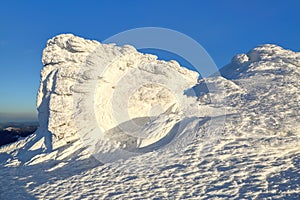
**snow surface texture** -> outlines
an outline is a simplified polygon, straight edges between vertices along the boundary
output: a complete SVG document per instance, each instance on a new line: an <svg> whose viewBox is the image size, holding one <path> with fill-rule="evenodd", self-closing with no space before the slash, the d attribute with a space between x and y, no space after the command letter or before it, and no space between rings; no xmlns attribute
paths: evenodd
<svg viewBox="0 0 300 200"><path fill-rule="evenodd" d="M220 70L223 77L213 76L197 81L197 74L180 67L175 61L167 62L157 60L155 56L141 54L130 46L119 47L111 44L107 45L69 35L60 35L48 41L43 54L44 67L41 73L41 82L37 103L39 114L40 128L33 136L0 148L0 199L177 199L241 199L245 198L254 199L273 198L300 199L300 117L299 113L300 91L300 54L274 45L265 45L257 47L246 54L237 55L232 62ZM103 147L108 151L116 150L115 145L122 149L122 158L129 158L107 163L100 163L101 157L91 156L91 152L104 152ZM103 135L99 141L91 141L93 130L99 128ZM102 143L107 138L112 141L111 146ZM165 148L161 146L178 147L181 151ZM126 156L123 152L139 154ZM224 121L224 109L226 109L226 121ZM175 79L177 84L173 85Z"/></svg>

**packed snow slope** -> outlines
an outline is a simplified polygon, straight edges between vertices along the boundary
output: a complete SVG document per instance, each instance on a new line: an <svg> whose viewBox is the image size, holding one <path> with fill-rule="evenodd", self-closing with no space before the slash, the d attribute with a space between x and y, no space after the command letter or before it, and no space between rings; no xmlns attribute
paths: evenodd
<svg viewBox="0 0 300 200"><path fill-rule="evenodd" d="M119 47L113 44L102 44L96 41L87 40L66 33L49 40L43 54L44 67L41 73L41 81L37 99L40 127L32 136L0 148L0 199L271 199L300 199L300 194L300 79L300 53L290 51L275 45L261 45L247 53L235 56L229 64L220 70L222 76L216 75L198 80L198 74L182 67L175 61L166 62L159 60L154 56L140 53L131 46Z"/></svg>

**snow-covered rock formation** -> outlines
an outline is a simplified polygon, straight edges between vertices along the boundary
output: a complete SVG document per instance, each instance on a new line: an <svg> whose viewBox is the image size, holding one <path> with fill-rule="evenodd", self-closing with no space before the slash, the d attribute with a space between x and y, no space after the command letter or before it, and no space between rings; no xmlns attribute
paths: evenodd
<svg viewBox="0 0 300 200"><path fill-rule="evenodd" d="M140 53L130 46L119 47L112 44L100 44L99 42L87 40L68 34L64 34L55 37L47 42L47 46L44 51L42 60L44 67L41 73L41 82L37 100L37 105L39 113L39 120L41 124L41 129L51 131L57 138L66 140L77 132L74 117L78 108L74 104L74 96L85 96L89 91L93 89L96 106L97 119L103 129L108 130L127 120L122 118L115 122L113 113L120 110L113 111L111 103L118 104L114 107L128 107L128 114L130 118L146 117L155 116L164 112L177 102L172 90L181 91L190 87L197 83L198 74L184 68L180 67L176 61L167 62L158 60L156 56ZM152 110L154 105L159 106L157 110Z"/></svg>
<svg viewBox="0 0 300 200"><path fill-rule="evenodd" d="M52 141L53 145L63 142L67 143L80 137L92 152L97 151L108 144L98 143L104 140L110 138L117 147L130 148L144 147L158 141L169 132L174 125L181 117L171 123L162 125L163 132L157 130L153 133L146 133L141 129L148 129L143 125L161 114L167 115L173 113L179 115L188 100L183 94L185 90L196 84L198 79L198 73L180 67L176 61L165 62L152 55L139 53L134 47L130 46L119 47L113 44L102 44L95 41L85 40L70 34L62 34L48 41L47 46L44 51L42 60L44 67L41 73L41 82L38 94L37 103L39 114L40 127L39 132L51 132L55 137Z"/></svg>
<svg viewBox="0 0 300 200"><path fill-rule="evenodd" d="M42 62L44 66L41 72L40 88L39 89L37 99L37 105L39 116L40 132L51 131L58 139L67 138L75 134L73 128L75 124L71 122L73 106L73 100L72 98L73 94L72 87L76 81L77 74L86 61L87 56L92 53L99 43L95 41L84 40L84 39L70 35L61 35L49 40L46 47L43 52Z"/></svg>
<svg viewBox="0 0 300 200"><path fill-rule="evenodd" d="M174 61L167 62L157 60L155 56L142 54L130 46L119 47L112 44L101 44L95 41L87 40L69 34L56 36L48 42L43 54L44 67L41 73L41 82L37 102L39 113L40 128L34 136L0 148L0 175L7 177L0 182L0 199L16 198L65 199L97 199L101 197L105 199L133 199L206 199L217 198L240 199L262 199L266 198L299 199L300 178L300 113L300 53L290 51L275 45L264 45L256 47L248 53L235 56L229 64L220 70L222 76L213 75L198 81L196 73L181 67ZM117 162L99 164L90 153L101 152L95 156L98 160L113 161ZM127 160L117 160L116 154Z"/></svg>

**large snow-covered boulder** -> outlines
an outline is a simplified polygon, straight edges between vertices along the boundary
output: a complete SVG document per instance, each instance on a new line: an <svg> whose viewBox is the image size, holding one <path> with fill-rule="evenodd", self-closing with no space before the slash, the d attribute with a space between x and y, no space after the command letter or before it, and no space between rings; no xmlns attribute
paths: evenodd
<svg viewBox="0 0 300 200"><path fill-rule="evenodd" d="M56 136L54 140L63 140L67 142L79 136L77 132L91 131L98 125L102 131L107 131L116 127L120 124L134 119L151 118L163 113L170 109L176 110L180 107L183 91L197 83L198 74L185 68L180 67L176 61L169 62L158 60L156 56L138 52L134 47L128 45L121 47L111 44L102 44L96 41L88 40L69 34L61 34L49 40L46 47L43 52L43 56L42 60L44 67L41 73L41 77L40 86L37 99L37 105L39 114L40 132L48 131Z"/></svg>

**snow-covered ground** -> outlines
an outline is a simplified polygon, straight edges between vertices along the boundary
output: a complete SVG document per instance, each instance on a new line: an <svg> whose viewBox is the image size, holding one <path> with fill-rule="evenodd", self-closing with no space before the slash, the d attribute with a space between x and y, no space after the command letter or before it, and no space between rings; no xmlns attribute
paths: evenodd
<svg viewBox="0 0 300 200"><path fill-rule="evenodd" d="M248 53L235 56L230 64L221 69L222 77L216 75L197 81L197 74L179 66L175 61L166 62L157 60L156 56L140 54L131 46L120 47L113 45L107 45L69 35L61 35L49 40L43 55L44 68L41 73L41 82L37 103L39 114L40 127L34 135L7 146L0 148L0 199L300 199L300 54L274 45L263 45L255 48Z"/></svg>

